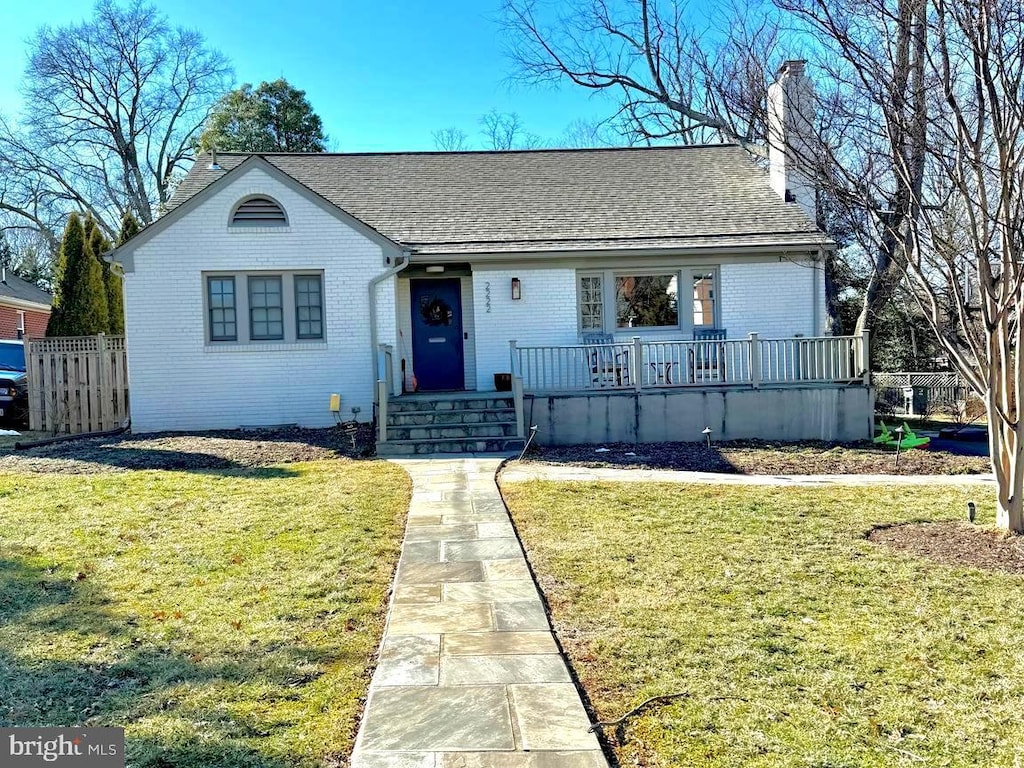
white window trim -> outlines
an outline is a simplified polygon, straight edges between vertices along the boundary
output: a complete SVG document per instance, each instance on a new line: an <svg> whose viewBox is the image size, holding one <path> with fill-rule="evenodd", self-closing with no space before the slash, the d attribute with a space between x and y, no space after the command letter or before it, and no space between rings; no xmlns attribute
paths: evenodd
<svg viewBox="0 0 1024 768"><path fill-rule="evenodd" d="M204 323L203 321L204 348L210 351L244 350L259 351L287 348L306 349L327 347L327 309L324 270L306 268L281 270L220 270L201 272L201 283ZM284 334L283 339L251 339L248 281L250 277L277 277L281 279L283 312ZM236 340L213 341L211 335L208 278L234 277L235 284ZM321 285L321 309L323 334L321 338L298 339L295 283L293 279L297 277L319 276Z"/></svg>
<svg viewBox="0 0 1024 768"><path fill-rule="evenodd" d="M697 266L634 269L620 268L597 270L577 270L577 329L579 335L594 333L627 334L631 336L655 335L675 332L681 335L688 335L692 338L695 329L719 328L721 320L721 284L720 271L718 265L695 265ZM616 277L662 275L676 275L679 294L678 300L679 324L666 326L617 327L615 281ZM695 326L693 322L693 308L692 279L695 274L709 274L713 275L714 326ZM582 277L601 277L603 324L602 329L582 329Z"/></svg>
<svg viewBox="0 0 1024 768"><path fill-rule="evenodd" d="M17 322L16 331L19 335L19 338L24 338L26 327L26 315L25 310L17 310Z"/></svg>

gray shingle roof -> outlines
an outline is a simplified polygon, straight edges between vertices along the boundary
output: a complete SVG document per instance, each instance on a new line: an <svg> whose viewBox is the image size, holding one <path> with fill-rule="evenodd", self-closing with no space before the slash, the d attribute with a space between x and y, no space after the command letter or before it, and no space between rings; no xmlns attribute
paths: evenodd
<svg viewBox="0 0 1024 768"><path fill-rule="evenodd" d="M6 273L6 282L0 282L0 299L7 297L49 306L52 304L52 295L32 284L18 277L9 270Z"/></svg>
<svg viewBox="0 0 1024 768"><path fill-rule="evenodd" d="M423 253L442 253L661 247L697 245L823 243L828 241L797 205L783 202L769 186L767 175L736 145L701 146L586 150L550 150L495 152L365 154L264 154L266 160L318 194L392 240ZM244 161L250 155L217 153L222 171L209 170L210 156L199 158L168 206L171 210Z"/></svg>

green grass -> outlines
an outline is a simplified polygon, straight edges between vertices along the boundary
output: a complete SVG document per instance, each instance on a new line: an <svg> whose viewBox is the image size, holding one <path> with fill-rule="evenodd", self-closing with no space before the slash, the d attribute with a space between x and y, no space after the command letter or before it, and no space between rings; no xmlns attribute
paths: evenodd
<svg viewBox="0 0 1024 768"><path fill-rule="evenodd" d="M944 520L960 518L966 499L986 496L984 489L852 487L827 489L531 482L506 484L503 489L573 665L601 721L616 718L652 696L686 691L688 697L645 710L621 731L606 731L623 766L722 766L832 768L855 766L1019 766L1024 760L1021 724L1024 702L1024 577L965 568L953 568L889 551L863 538L872 525L919 519ZM992 508L982 503L985 522L992 523Z"/></svg>
<svg viewBox="0 0 1024 768"><path fill-rule="evenodd" d="M49 474L0 474L0 725L36 726L77 724L126 726L130 766L248 767L321 766L349 753L368 680L368 669L381 635L386 595L399 548L411 484L401 469L378 462L328 461L222 472L140 472L78 476Z"/></svg>

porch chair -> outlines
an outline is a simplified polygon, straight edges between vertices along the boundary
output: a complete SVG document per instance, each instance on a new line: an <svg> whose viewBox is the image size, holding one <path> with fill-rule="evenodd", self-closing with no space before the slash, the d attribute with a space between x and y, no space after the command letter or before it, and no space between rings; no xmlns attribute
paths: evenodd
<svg viewBox="0 0 1024 768"><path fill-rule="evenodd" d="M726 377L724 345L716 343L698 345L689 351L691 380L697 383L715 378L724 383ZM727 340L727 329L694 329L694 341L703 342L714 342Z"/></svg>
<svg viewBox="0 0 1024 768"><path fill-rule="evenodd" d="M592 384L598 387L629 386L629 374L628 353L616 350L607 346L615 343L613 334L597 333L582 334L582 342L586 349Z"/></svg>

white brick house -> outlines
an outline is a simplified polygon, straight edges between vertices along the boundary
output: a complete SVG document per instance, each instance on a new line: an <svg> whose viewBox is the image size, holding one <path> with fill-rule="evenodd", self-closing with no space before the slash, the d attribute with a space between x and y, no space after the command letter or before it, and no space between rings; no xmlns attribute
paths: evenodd
<svg viewBox="0 0 1024 768"><path fill-rule="evenodd" d="M857 379L852 346L825 345L823 253L834 245L813 223L813 198L789 189L772 177L736 145L631 149L321 155L281 154L199 157L162 218L111 255L123 270L133 428L137 431L210 429L283 424L327 427L339 417L328 409L332 393L341 395L340 417L369 421L388 398L417 391L493 391L496 374L513 374L531 392L578 389L640 392L649 388L840 382ZM766 345L757 338L790 340Z"/></svg>

